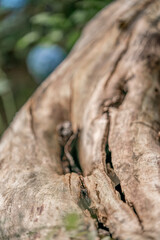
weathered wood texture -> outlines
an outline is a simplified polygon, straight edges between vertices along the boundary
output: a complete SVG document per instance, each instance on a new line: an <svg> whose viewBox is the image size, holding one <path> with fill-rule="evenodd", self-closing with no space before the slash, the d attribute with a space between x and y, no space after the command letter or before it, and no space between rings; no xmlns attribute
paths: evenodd
<svg viewBox="0 0 160 240"><path fill-rule="evenodd" d="M81 38L69 56L62 64L40 87L19 112L1 140L0 145L0 229L1 239L72 239L64 225L65 216L70 213L77 213L81 219L81 229L87 233L82 239L99 239L97 232L97 222L108 228L113 237L124 240L160 239L160 133L160 0L119 0L105 9L92 20L84 30ZM83 173L77 173L79 163ZM78 157L74 154L77 148Z"/></svg>

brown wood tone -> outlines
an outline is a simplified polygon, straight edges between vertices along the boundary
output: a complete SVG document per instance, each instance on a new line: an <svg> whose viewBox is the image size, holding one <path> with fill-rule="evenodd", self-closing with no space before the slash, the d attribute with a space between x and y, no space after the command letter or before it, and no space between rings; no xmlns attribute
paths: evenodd
<svg viewBox="0 0 160 240"><path fill-rule="evenodd" d="M100 229L111 234L113 238L121 240L160 240L160 234L160 95L160 0L119 0L110 5L98 14L85 28L80 39L68 57L57 69L38 89L16 116L14 120L3 136L0 143L0 239L55 239L59 240L78 239L100 239ZM74 214L78 217L78 226L74 231L66 227L66 219Z"/></svg>

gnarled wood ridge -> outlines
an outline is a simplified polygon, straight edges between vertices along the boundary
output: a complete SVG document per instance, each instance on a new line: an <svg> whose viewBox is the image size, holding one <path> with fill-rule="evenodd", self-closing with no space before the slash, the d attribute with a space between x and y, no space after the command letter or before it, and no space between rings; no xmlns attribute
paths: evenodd
<svg viewBox="0 0 160 240"><path fill-rule="evenodd" d="M84 30L81 38L65 61L40 87L16 116L13 122L3 136L0 143L0 239L100 239L98 232L98 226L108 229L113 238L124 240L160 239L160 133L160 0L119 0L105 9L92 20Z"/></svg>

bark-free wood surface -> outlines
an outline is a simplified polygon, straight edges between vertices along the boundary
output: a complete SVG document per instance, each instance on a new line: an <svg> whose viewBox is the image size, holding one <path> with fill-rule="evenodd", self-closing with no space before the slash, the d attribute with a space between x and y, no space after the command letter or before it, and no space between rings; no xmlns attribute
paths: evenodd
<svg viewBox="0 0 160 240"><path fill-rule="evenodd" d="M97 225L108 228L113 237L123 240L139 240L160 239L160 133L160 5L159 0L119 0L107 7L91 21L85 29L80 39L68 57L54 73L44 82L16 116L13 122L3 136L0 143L0 235L2 239L72 239L99 239ZM74 236L65 226L65 220L68 215L73 213L79 215L81 231L77 229ZM85 233L78 238L79 231ZM77 171L79 163L82 170ZM78 151L78 158L74 152ZM76 167L73 161L78 162Z"/></svg>

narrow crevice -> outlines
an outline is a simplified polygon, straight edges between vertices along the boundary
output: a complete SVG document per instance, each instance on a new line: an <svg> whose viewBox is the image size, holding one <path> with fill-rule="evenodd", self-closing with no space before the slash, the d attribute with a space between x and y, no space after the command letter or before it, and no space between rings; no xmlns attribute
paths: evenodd
<svg viewBox="0 0 160 240"><path fill-rule="evenodd" d="M90 208L91 204L91 200L88 193L87 187L85 185L84 181L83 176L79 176L80 182L81 183L80 188L80 196L78 204L79 205L81 209L86 210L88 210L92 218L97 219L96 212L95 210L94 212L94 210Z"/></svg>
<svg viewBox="0 0 160 240"><path fill-rule="evenodd" d="M111 180L115 189L119 194L122 201L126 203L125 196L122 190L120 183L120 181L114 170L113 164L112 161L112 154L110 150L109 151L109 146L107 142L105 150L106 152L106 163L107 175Z"/></svg>
<svg viewBox="0 0 160 240"><path fill-rule="evenodd" d="M109 147L107 143L106 145L106 169L108 177L110 178L112 182L114 187L116 188L116 186L118 186L120 182L118 177L115 172L113 167L112 160L111 151L109 151Z"/></svg>
<svg viewBox="0 0 160 240"><path fill-rule="evenodd" d="M121 201L122 201L126 204L131 207L131 208L134 212L136 216L140 226L142 230L143 233L144 229L144 228L141 220L133 204L131 206L128 204L121 186L120 181L114 170L114 168L112 160L112 153L109 148L109 141L110 123L111 119L110 118L110 107L112 106L108 106L106 109L107 119L108 117L108 123L106 143L105 147L106 157L106 170L107 176L111 179L113 186L118 193L120 197ZM118 107L121 105L124 100L123 98L123 100L119 106ZM100 226L103 226L102 222L101 224L100 222ZM127 92L125 92L125 97L127 94ZM131 80L133 78L132 76Z"/></svg>
<svg viewBox="0 0 160 240"><path fill-rule="evenodd" d="M104 236L102 237L108 236L112 237L111 233L110 232L108 227L107 229L107 227L103 225L103 223L98 220L97 214L97 210L91 207L91 199L90 199L87 187L85 185L84 181L83 176L79 176L81 184L80 188L81 188L79 201L78 204L79 205L81 209L86 210L90 213L91 217L96 220L96 225L98 233L98 234L101 240L102 235Z"/></svg>
<svg viewBox="0 0 160 240"><path fill-rule="evenodd" d="M97 227L98 231L98 235L100 239L102 239L106 237L111 237L112 240L112 236L109 230L110 229L106 227L100 222L98 222Z"/></svg>
<svg viewBox="0 0 160 240"><path fill-rule="evenodd" d="M109 108L108 108L107 112L108 122L109 120L108 126L109 124L108 130L108 134L107 141L105 149L106 155L106 169L108 177L110 178L116 191L118 192L121 199L124 203L128 205L127 201L126 200L124 192L123 193L122 188L120 182L120 181L114 170L114 167L112 161L112 152L110 151L108 142L110 127L110 121ZM140 226L143 232L144 230L143 225L141 220L133 204L130 206L134 212L136 216Z"/></svg>
<svg viewBox="0 0 160 240"><path fill-rule="evenodd" d="M64 154L62 158L68 162L68 166L69 166L70 173L73 172L78 173L76 174L81 174L82 176L82 172L81 167L79 162L78 151L78 133L74 134L72 134L70 138L68 140L64 146L63 153Z"/></svg>
<svg viewBox="0 0 160 240"><path fill-rule="evenodd" d="M126 203L125 196L122 190L120 183L120 181L114 170L114 167L112 161L112 154L109 148L108 141L107 139L107 143L105 148L106 156L106 169L108 177L110 178L116 191L118 192L122 201ZM108 112L108 118L109 122L108 135L109 136L110 125L110 121L109 110Z"/></svg>
<svg viewBox="0 0 160 240"><path fill-rule="evenodd" d="M126 203L125 196L123 192L120 184L119 184L115 187L116 191L118 191L120 195L122 201Z"/></svg>
<svg viewBox="0 0 160 240"><path fill-rule="evenodd" d="M106 162L107 170L107 174L113 183L114 186L116 191L118 192L122 201L126 203L125 196L122 190L120 183L120 181L114 170L114 168L112 162L112 158L111 151L109 151L109 147L107 143L106 148Z"/></svg>
<svg viewBox="0 0 160 240"><path fill-rule="evenodd" d="M72 126L70 122L68 121L67 121L63 123L59 125L58 124L57 130L59 138L59 142L61 146L61 159L63 171L64 174L74 172L80 174L82 174L82 172L79 161L78 152L78 137L79 133L74 134L72 130Z"/></svg>
<svg viewBox="0 0 160 240"><path fill-rule="evenodd" d="M105 230L109 232L109 228L106 227L102 224L104 223L98 222L98 228L101 229Z"/></svg>
<svg viewBox="0 0 160 240"><path fill-rule="evenodd" d="M74 165L72 171L74 172L78 172L76 173L82 174L82 170L80 165L78 153L78 146L79 132L75 135L75 136L71 145L71 149L70 153L74 161Z"/></svg>
<svg viewBox="0 0 160 240"><path fill-rule="evenodd" d="M108 145L106 145L106 158L107 174L108 176L111 180L115 189L119 194L122 201L126 203L125 196L122 190L120 183L120 181L114 170L114 168L112 162L111 152L109 150Z"/></svg>
<svg viewBox="0 0 160 240"><path fill-rule="evenodd" d="M139 223L141 227L142 231L144 231L144 228L141 220L135 208L133 202L132 204L132 208L134 212L137 217Z"/></svg>
<svg viewBox="0 0 160 240"><path fill-rule="evenodd" d="M110 167L113 169L112 159L111 154L111 150L110 152L109 147L107 143L106 145L106 149L105 147L106 153L106 163L110 164Z"/></svg>
<svg viewBox="0 0 160 240"><path fill-rule="evenodd" d="M114 167L112 161L112 153L109 148L109 142L110 124L111 121L110 116L110 107L119 108L122 104L128 92L128 88L127 85L128 81L129 81L134 78L134 75L129 76L126 80L124 76L117 87L118 91L119 89L119 94L108 101L104 102L104 107L106 107L106 111L108 122L108 129L106 143L105 147L106 157L106 170L107 176L111 179L113 186L118 193L119 193L121 200L125 203L126 203L125 196L122 190L122 188L120 184L120 181L114 170ZM126 52L127 52L129 45L131 37L131 35L127 43L127 47L125 51ZM119 57L121 58L117 61L117 65L122 58L125 53ZM115 70L116 72L116 67Z"/></svg>

